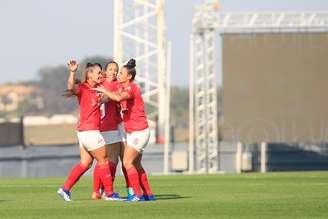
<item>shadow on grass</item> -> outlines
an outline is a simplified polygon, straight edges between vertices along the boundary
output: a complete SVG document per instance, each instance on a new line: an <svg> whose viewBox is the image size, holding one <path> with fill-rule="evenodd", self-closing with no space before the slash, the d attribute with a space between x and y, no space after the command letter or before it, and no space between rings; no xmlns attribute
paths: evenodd
<svg viewBox="0 0 328 219"><path fill-rule="evenodd" d="M159 195L155 195L157 200L164 200L177 199L192 198L189 196L182 196L175 194L161 194Z"/></svg>
<svg viewBox="0 0 328 219"><path fill-rule="evenodd" d="M155 195L156 199L159 200L164 200L179 199L192 198L189 196L182 196L175 194L162 194L158 195ZM92 200L91 198L89 199L78 199L78 201L102 201L100 200ZM128 197L123 197L121 198L125 199ZM0 201L1 203L1 199Z"/></svg>
<svg viewBox="0 0 328 219"><path fill-rule="evenodd" d="M0 200L0 204L1 202L5 202L14 201L12 200Z"/></svg>

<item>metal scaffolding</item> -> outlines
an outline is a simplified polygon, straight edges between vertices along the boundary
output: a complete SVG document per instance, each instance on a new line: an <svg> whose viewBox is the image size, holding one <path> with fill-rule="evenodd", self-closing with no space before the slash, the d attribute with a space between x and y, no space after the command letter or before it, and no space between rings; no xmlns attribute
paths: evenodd
<svg viewBox="0 0 328 219"><path fill-rule="evenodd" d="M228 33L259 33L266 32L321 31L328 31L328 12L245 12L223 13L219 12L220 4L216 1L212 1L195 7L192 23L192 33L190 39L190 103L189 110L190 114L189 122L190 126L189 133L189 172L213 172L218 171L218 143L217 94L215 62L216 56L216 38L217 34Z"/></svg>
<svg viewBox="0 0 328 219"><path fill-rule="evenodd" d="M191 37L191 43L190 88L190 128L189 161L189 170L192 172L196 170L199 172L214 172L218 170L218 152L217 107L216 71L215 66L216 56L215 52L216 30L213 26L216 22L216 16L212 16L217 13L217 7L206 7L206 13L200 13L196 15L193 20L193 33Z"/></svg>
<svg viewBox="0 0 328 219"><path fill-rule="evenodd" d="M274 32L303 31L310 30L310 32L327 30L328 22L328 12L236 12L232 13L219 13L215 16L217 21L214 25L218 32L226 33L233 32L245 32L249 31L254 32Z"/></svg>
<svg viewBox="0 0 328 219"><path fill-rule="evenodd" d="M114 11L114 24L115 28L114 47L114 58L120 65L132 57L136 59L137 65L137 71L136 82L140 85L145 103L148 107L150 113L148 118L158 122L158 132L159 139L164 141L164 173L168 173L169 169L168 159L169 149L169 127L170 115L169 108L170 84L168 72L169 71L167 55L168 46L165 35L164 0L115 0Z"/></svg>

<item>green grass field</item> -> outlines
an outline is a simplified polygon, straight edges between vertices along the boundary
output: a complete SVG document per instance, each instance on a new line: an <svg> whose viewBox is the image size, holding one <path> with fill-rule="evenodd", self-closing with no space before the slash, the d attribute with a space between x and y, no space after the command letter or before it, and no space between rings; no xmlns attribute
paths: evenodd
<svg viewBox="0 0 328 219"><path fill-rule="evenodd" d="M63 182L64 178L22 179L0 179L0 218L62 218L118 218L209 218L328 218L328 172L303 172L301 173L284 173L225 175L201 175L189 176L185 175L173 176L153 176L149 178L158 200L154 202L127 203L119 202L94 201L90 199L92 188L92 179L88 177L83 177L73 190L72 194L73 202L69 203L63 201L57 196L56 191L59 185ZM124 185L122 177L118 177L116 183L117 191L125 195Z"/></svg>

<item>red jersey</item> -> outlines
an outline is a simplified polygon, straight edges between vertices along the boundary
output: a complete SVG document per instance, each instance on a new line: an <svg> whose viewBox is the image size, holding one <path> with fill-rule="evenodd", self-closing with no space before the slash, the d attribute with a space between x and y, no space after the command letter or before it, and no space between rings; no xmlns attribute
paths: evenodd
<svg viewBox="0 0 328 219"><path fill-rule="evenodd" d="M124 125L126 132L130 133L134 131L138 131L146 129L148 126L147 118L144 109L144 102L142 98L141 93L138 87L135 83L131 82L126 87L122 88L122 92L126 92L130 95L130 99L127 100L127 110L124 112L123 117Z"/></svg>
<svg viewBox="0 0 328 219"><path fill-rule="evenodd" d="M117 103L111 100L110 100L106 103L101 105L100 110L101 108L101 114L100 131L108 131L117 130L117 124L122 121L121 116L119 110L117 106ZM112 91L117 91L117 86L115 82L102 81L101 86L107 90Z"/></svg>
<svg viewBox="0 0 328 219"><path fill-rule="evenodd" d="M121 114L121 107L120 103L118 103L116 102L117 115L116 120L117 118L117 124L120 124L123 120ZM121 87L120 83L116 80L115 80L111 83L112 85L111 86L113 87L113 91L121 92L119 91L121 91ZM126 100L122 101L125 102L125 101Z"/></svg>
<svg viewBox="0 0 328 219"><path fill-rule="evenodd" d="M99 130L100 126L100 116L99 101L99 97L96 91L92 90L89 84L87 83L83 83L78 86L78 91L76 94L80 107L80 117L78 125L78 130L81 131L95 130Z"/></svg>

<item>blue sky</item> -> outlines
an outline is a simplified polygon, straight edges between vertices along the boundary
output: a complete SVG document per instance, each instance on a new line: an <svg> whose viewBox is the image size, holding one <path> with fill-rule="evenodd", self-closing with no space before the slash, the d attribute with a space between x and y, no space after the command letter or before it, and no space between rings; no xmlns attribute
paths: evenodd
<svg viewBox="0 0 328 219"><path fill-rule="evenodd" d="M63 64L70 58L82 59L87 56L98 55L111 56L113 52L113 0L58 0L54 1L38 0L0 0L0 25L1 29L0 40L0 62L2 69L0 83L12 82L37 78L38 70L41 66ZM172 73L175 77L171 84L186 86L188 82L189 62L189 37L191 30L191 22L193 5L203 2L202 0L166 0L166 15L167 37L172 43ZM222 0L223 11L328 11L328 1L323 0Z"/></svg>

